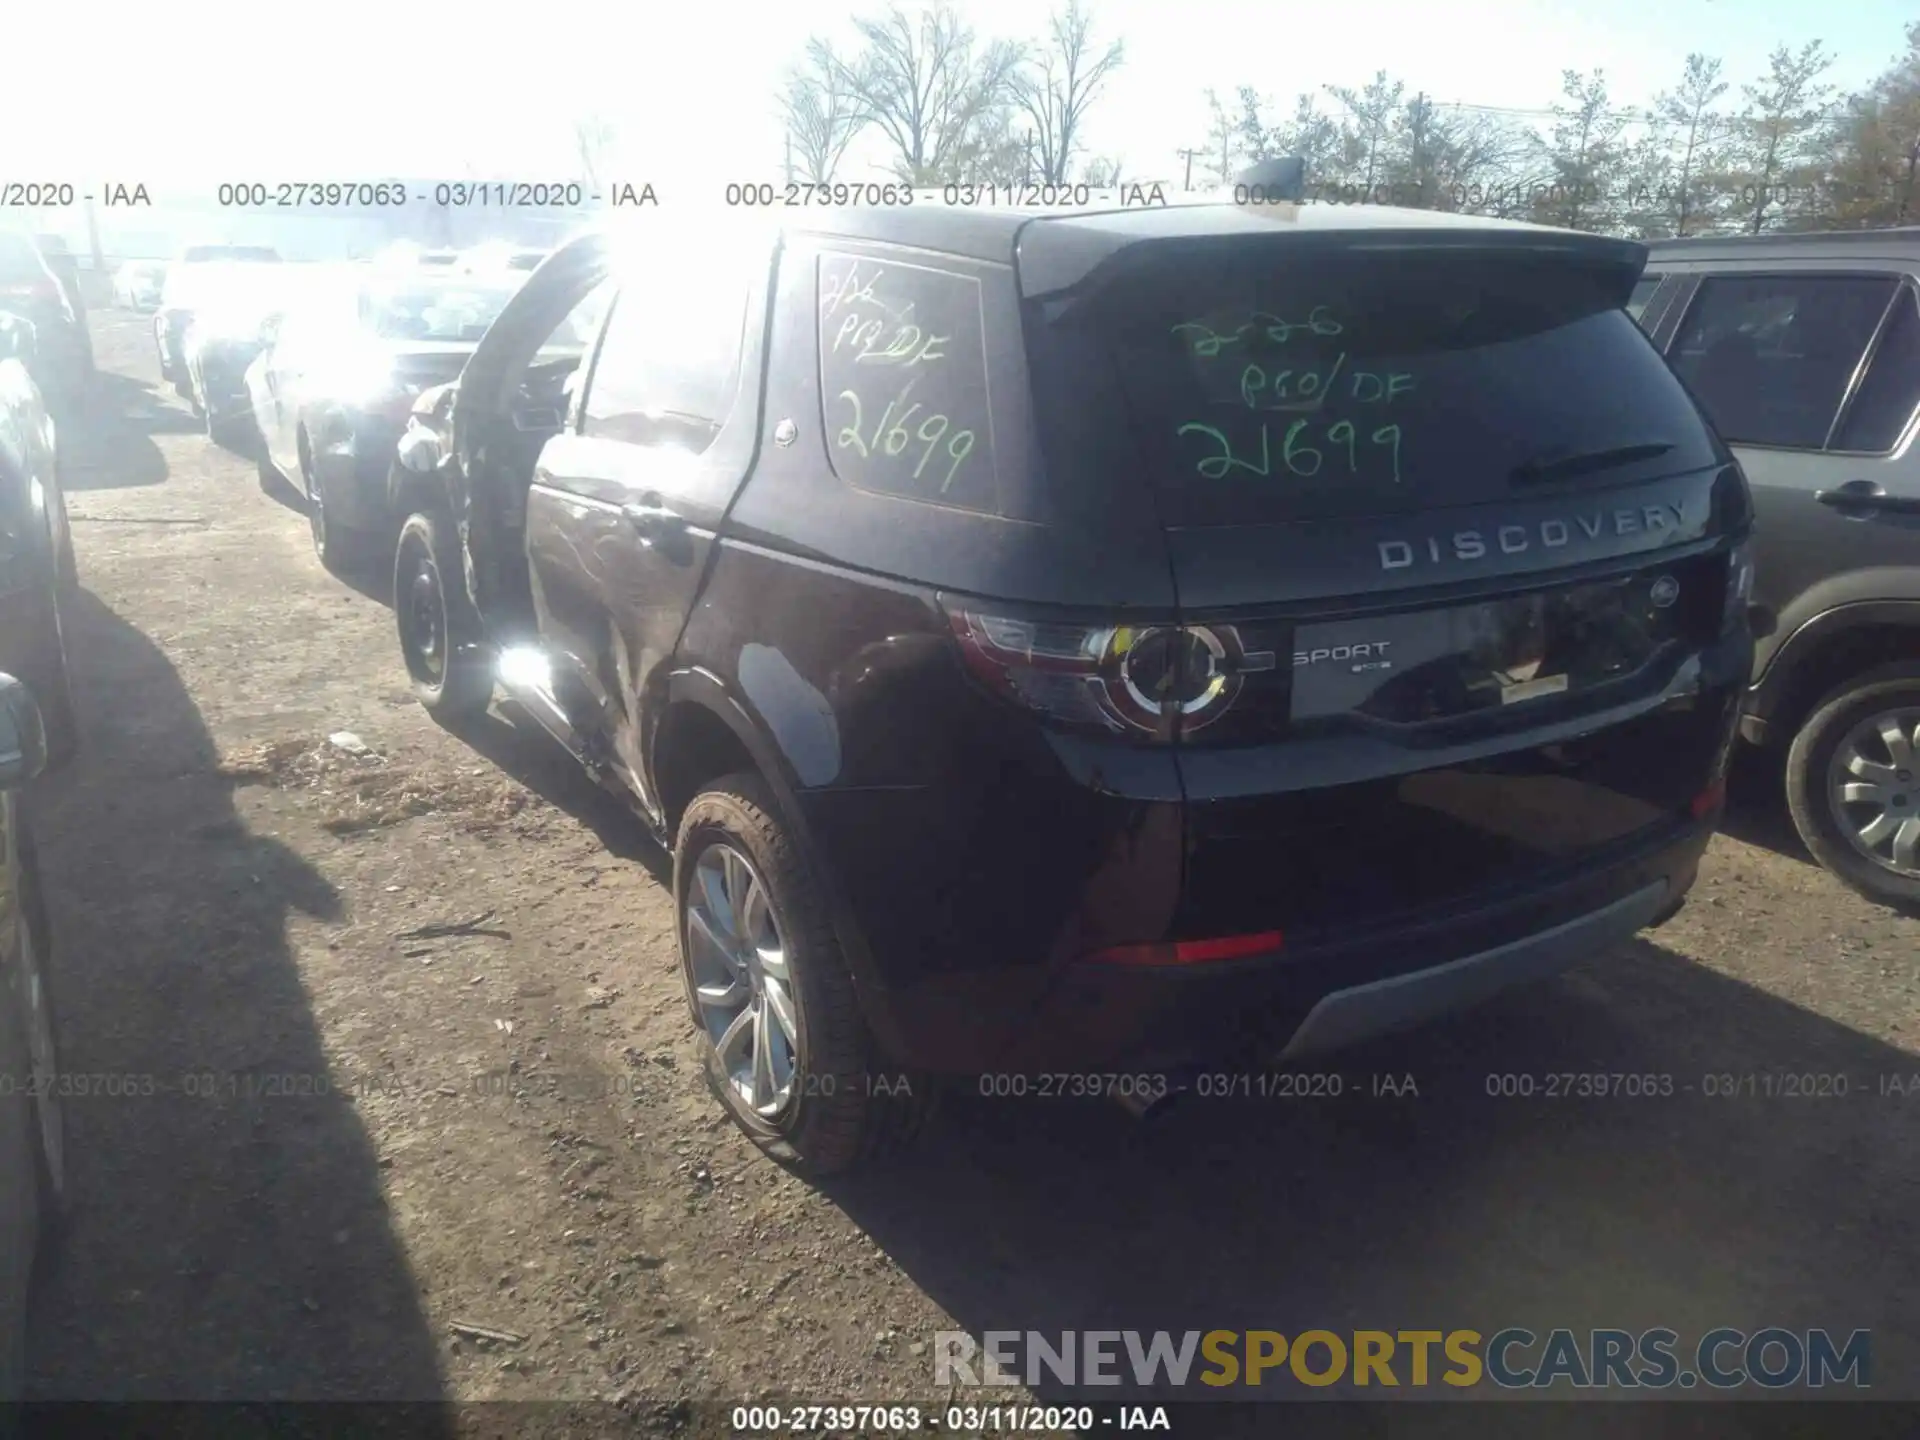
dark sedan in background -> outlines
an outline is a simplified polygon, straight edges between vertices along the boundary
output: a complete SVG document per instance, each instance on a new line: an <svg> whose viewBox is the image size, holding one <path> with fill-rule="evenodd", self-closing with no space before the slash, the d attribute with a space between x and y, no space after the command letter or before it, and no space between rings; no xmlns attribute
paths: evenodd
<svg viewBox="0 0 1920 1440"><path fill-rule="evenodd" d="M475 275L429 267L357 267L288 310L271 344L247 371L247 386L262 443L260 467L263 484L284 476L306 495L315 552L328 568L349 568L385 552L399 523L387 504L388 472L412 402L422 391L456 378L489 326L526 278L520 271Z"/></svg>
<svg viewBox="0 0 1920 1440"><path fill-rule="evenodd" d="M113 300L118 307L149 314L160 306L167 267L163 263L155 261L129 261L120 266L113 276Z"/></svg>
<svg viewBox="0 0 1920 1440"><path fill-rule="evenodd" d="M82 394L93 373L92 346L83 311L78 310L39 245L29 234L0 228L0 308L29 322L36 338L35 378L49 395L64 400Z"/></svg>

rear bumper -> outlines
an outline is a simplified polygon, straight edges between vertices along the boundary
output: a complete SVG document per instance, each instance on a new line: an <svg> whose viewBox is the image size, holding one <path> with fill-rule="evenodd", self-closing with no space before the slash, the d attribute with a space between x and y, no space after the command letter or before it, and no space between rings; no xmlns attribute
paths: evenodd
<svg viewBox="0 0 1920 1440"><path fill-rule="evenodd" d="M1511 985L1542 979L1613 949L1655 919L1670 904L1671 882L1663 877L1611 904L1534 935L1427 969L1352 986L1323 997L1307 1014L1281 1052L1281 1060L1296 1060L1335 1051L1368 1038L1411 1027L1433 1017L1479 1003Z"/></svg>
<svg viewBox="0 0 1920 1440"><path fill-rule="evenodd" d="M1611 863L1486 904L1296 949L1290 945L1251 958L1191 964L1128 965L1079 960L995 992L976 983L962 989L931 980L902 992L863 996L882 1042L900 1064L953 1073L1095 1071L1175 1072L1205 1065L1253 1064L1310 1058L1477 1003L1511 985L1540 979L1607 954L1685 899L1718 817L1711 814L1697 822L1674 825L1609 858Z"/></svg>

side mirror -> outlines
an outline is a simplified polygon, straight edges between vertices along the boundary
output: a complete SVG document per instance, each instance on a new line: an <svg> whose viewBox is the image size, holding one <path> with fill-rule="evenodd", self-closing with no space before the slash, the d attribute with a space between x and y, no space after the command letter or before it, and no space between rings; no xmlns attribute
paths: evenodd
<svg viewBox="0 0 1920 1440"><path fill-rule="evenodd" d="M29 365L34 361L37 351L37 336L35 327L31 321L12 313L0 313L0 359L13 358Z"/></svg>
<svg viewBox="0 0 1920 1440"><path fill-rule="evenodd" d="M421 474L431 474L439 468L443 458L439 439L434 433L416 426L409 428L397 444L397 458L404 468Z"/></svg>
<svg viewBox="0 0 1920 1440"><path fill-rule="evenodd" d="M39 708L27 685L10 675L0 674L0 790L18 789L44 772L47 759L47 745L44 724Z"/></svg>

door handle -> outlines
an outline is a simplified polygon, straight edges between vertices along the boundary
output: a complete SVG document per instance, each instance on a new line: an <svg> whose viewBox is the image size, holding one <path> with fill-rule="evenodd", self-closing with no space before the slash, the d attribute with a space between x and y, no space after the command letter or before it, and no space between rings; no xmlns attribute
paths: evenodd
<svg viewBox="0 0 1920 1440"><path fill-rule="evenodd" d="M1920 496L1889 495L1877 482L1857 480L1848 482L1836 489L1816 491L1815 500L1837 510L1920 515Z"/></svg>
<svg viewBox="0 0 1920 1440"><path fill-rule="evenodd" d="M670 509L658 503L658 497L649 495L642 502L624 506L622 512L645 546L682 535L686 529L686 519Z"/></svg>

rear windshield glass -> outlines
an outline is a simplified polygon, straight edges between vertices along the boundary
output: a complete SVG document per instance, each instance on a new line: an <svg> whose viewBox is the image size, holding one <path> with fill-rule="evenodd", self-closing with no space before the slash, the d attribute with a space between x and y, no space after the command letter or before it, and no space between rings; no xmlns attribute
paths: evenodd
<svg viewBox="0 0 1920 1440"><path fill-rule="evenodd" d="M1282 257L1267 248L1169 256L1080 302L1049 302L1029 316L1035 369L1085 376L1072 387L1094 404L1118 407L1167 525L1192 526L1397 513L1468 504L1554 488L1648 478L1714 464L1712 440L1688 396L1626 311L1619 273L1523 253L1426 255L1337 252ZM1052 386L1040 414L1068 400Z"/></svg>
<svg viewBox="0 0 1920 1440"><path fill-rule="evenodd" d="M450 343L478 341L514 294L516 286L440 285L401 286L368 292L363 309L368 326L379 339Z"/></svg>

